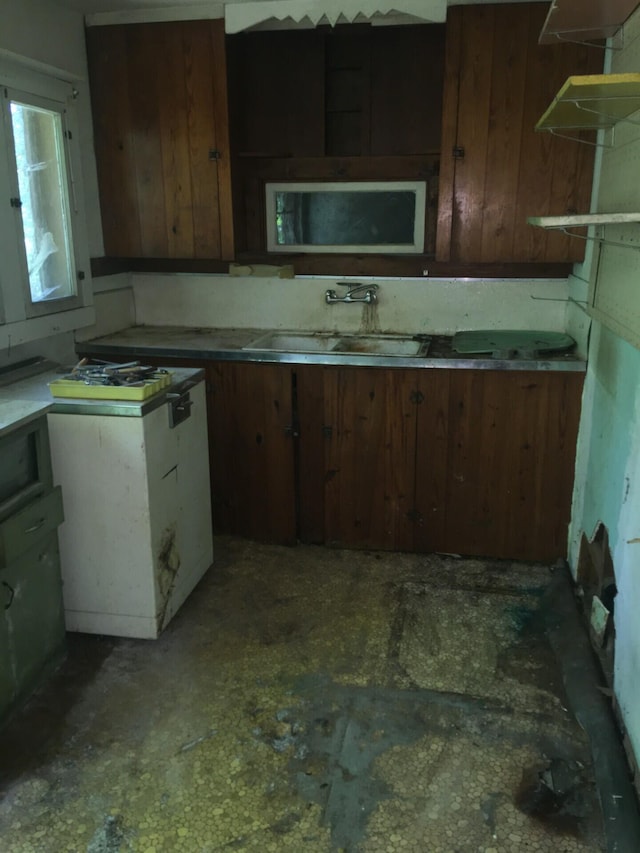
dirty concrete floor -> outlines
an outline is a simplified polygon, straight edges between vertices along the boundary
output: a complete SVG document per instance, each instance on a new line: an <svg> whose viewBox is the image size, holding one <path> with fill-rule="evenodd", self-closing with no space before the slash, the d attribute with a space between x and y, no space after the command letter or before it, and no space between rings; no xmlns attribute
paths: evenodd
<svg viewBox="0 0 640 853"><path fill-rule="evenodd" d="M83 851L99 853L122 851L254 851L398 853L517 853L521 851L599 851L605 849L586 736L569 712L557 663L544 633L545 597L553 576L548 567L503 562L465 561L436 556L350 552L308 547L286 549L219 537L214 566L158 641L140 641L69 635L69 660L0 735L0 847L7 851Z"/></svg>

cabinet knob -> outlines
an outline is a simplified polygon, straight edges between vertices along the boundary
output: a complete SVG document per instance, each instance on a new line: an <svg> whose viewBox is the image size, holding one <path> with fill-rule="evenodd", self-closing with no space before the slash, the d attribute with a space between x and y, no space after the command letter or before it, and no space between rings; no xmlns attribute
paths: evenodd
<svg viewBox="0 0 640 853"><path fill-rule="evenodd" d="M208 153L209 160L212 161L216 161L220 159L221 159L221 154L219 150L215 149L210 149Z"/></svg>

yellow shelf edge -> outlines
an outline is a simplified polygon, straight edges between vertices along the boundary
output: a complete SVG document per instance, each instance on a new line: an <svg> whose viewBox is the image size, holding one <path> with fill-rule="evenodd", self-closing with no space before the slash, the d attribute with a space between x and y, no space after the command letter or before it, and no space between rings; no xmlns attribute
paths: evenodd
<svg viewBox="0 0 640 853"><path fill-rule="evenodd" d="M527 223L534 226L548 229L616 224L640 223L640 212L635 213L606 213L548 216L531 216L527 218Z"/></svg>
<svg viewBox="0 0 640 853"><path fill-rule="evenodd" d="M535 130L574 129L597 129L603 127L611 127L640 109L640 73L624 73L622 74L608 74L572 76L567 79L550 105L535 126Z"/></svg>

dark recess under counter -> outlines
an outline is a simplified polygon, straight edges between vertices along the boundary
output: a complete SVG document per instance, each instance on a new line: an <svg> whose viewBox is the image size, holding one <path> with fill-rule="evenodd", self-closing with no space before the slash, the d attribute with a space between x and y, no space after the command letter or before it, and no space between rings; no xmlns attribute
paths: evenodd
<svg viewBox="0 0 640 853"><path fill-rule="evenodd" d="M435 551L490 557L551 561L565 557L584 366L575 355L554 360L551 369L530 370L516 360L511 365L478 357L475 370L466 358L444 363L449 339L435 338L430 362L441 369L340 366L249 361L241 351L207 351L194 345L177 350L177 333L166 335L166 347L131 346L132 335L123 334L121 347L113 344L115 337L79 346L80 353L123 360L135 356L156 364L177 363L205 366L207 379L211 477L214 530L266 541L293 544L298 541L345 547L423 552Z"/></svg>

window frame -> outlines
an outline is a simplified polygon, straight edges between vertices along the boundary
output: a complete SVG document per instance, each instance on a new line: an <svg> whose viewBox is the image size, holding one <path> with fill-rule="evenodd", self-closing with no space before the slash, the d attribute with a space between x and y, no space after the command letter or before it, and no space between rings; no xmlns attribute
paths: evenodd
<svg viewBox="0 0 640 853"><path fill-rule="evenodd" d="M266 237L267 252L274 253L381 254L415 255L424 253L427 187L427 183L425 179L405 180L364 179L353 181L308 181L302 180L280 181L266 181L264 185ZM413 225L413 243L392 244L383 242L367 244L322 244L318 243L280 244L277 238L277 218L276 201L278 194L283 192L306 193L323 192L327 193L362 192L396 192L397 190L415 193L415 213Z"/></svg>
<svg viewBox="0 0 640 853"><path fill-rule="evenodd" d="M3 338L16 343L87 325L93 321L94 312L85 310L93 303L80 157L78 123L75 105L78 91L71 81L61 79L48 72L33 69L0 55L0 255L3 259L0 269L0 345ZM60 114L62 132L61 149L64 159L68 208L68 224L75 289L75 294L48 300L33 301L30 287L21 210L11 206L11 198L19 198L18 175L10 105L11 101L49 110ZM64 322L58 323L56 318L62 318Z"/></svg>

